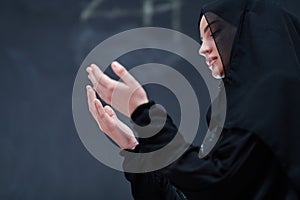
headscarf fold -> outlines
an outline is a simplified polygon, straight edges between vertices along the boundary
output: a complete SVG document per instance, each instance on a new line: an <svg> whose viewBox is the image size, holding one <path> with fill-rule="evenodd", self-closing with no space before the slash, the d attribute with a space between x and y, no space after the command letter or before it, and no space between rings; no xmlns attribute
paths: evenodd
<svg viewBox="0 0 300 200"><path fill-rule="evenodd" d="M226 91L227 105L226 117L224 128L228 129L233 128L241 128L255 133L273 152L297 190L300 192L300 99L300 22L295 16L282 7L278 1L264 0L220 0L207 4L202 8L200 17L205 16L215 40L220 55L225 69L224 87ZM210 116L213 118L217 116Z"/></svg>

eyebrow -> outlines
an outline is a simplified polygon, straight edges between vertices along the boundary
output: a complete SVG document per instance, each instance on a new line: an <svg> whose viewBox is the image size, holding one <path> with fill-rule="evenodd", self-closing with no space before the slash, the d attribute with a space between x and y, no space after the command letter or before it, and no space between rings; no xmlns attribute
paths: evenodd
<svg viewBox="0 0 300 200"><path fill-rule="evenodd" d="M204 29L204 35L208 30L209 26L219 21L220 20L216 20L212 21L209 25L208 23ZM202 41L203 38L204 37L200 37Z"/></svg>

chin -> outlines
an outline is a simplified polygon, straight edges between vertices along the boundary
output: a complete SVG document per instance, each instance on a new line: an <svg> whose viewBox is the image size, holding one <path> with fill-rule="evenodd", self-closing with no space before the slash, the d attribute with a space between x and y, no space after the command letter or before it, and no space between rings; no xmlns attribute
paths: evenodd
<svg viewBox="0 0 300 200"><path fill-rule="evenodd" d="M225 74L222 72L218 72L220 71L215 69L213 70L212 71L212 76L217 79L221 79L225 77Z"/></svg>
<svg viewBox="0 0 300 200"><path fill-rule="evenodd" d="M225 75L211 75L216 79L221 79L225 77Z"/></svg>
<svg viewBox="0 0 300 200"><path fill-rule="evenodd" d="M221 79L225 77L225 74L221 73L217 72L219 73L212 73L212 76L216 79Z"/></svg>

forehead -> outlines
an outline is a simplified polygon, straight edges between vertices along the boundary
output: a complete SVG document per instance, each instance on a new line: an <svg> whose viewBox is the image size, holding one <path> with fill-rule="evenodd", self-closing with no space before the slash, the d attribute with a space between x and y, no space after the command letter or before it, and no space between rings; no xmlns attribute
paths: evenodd
<svg viewBox="0 0 300 200"><path fill-rule="evenodd" d="M199 27L200 33L200 35L203 35L204 34L204 30L205 28L208 24L206 19L204 15L203 15L200 21Z"/></svg>

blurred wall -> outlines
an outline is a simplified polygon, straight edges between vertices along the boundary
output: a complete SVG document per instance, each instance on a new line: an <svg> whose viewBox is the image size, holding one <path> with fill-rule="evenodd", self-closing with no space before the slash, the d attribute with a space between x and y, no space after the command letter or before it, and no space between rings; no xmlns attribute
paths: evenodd
<svg viewBox="0 0 300 200"><path fill-rule="evenodd" d="M146 26L154 26L170 28L183 32L197 40L198 35L197 28L199 9L204 1L194 0L187 1L179 0L143 0L137 1L107 0L2 0L0 8L0 46L1 77L0 81L1 93L0 152L0 199L44 200L57 199L71 200L118 199L126 200L132 199L130 192L130 185L124 178L123 173L105 166L91 156L81 142L76 132L72 116L71 100L73 83L78 69L86 55L100 42L115 34L128 29ZM145 51L130 55L119 59L128 67L149 62L157 62L177 66L187 75L194 76L189 70L185 70L186 63L175 58L171 55L163 55L159 52ZM163 88L149 87L149 94L152 98L172 106L167 96L160 95ZM171 114L178 120L177 110L170 110ZM196 86L198 81L194 78Z"/></svg>
<svg viewBox="0 0 300 200"><path fill-rule="evenodd" d="M78 69L86 55L100 42L115 34L128 29L146 26L153 26L171 28L182 32L197 40L198 36L198 15L204 0L139 0L133 1L113 0L2 0L0 8L0 76L1 113L0 128L0 199L45 200L51 199L76 200L116 199L131 200L130 185L124 178L123 173L112 169L102 164L89 154L81 142L76 132L72 116L72 92L74 80ZM169 65L177 69L192 82L199 96L205 96L205 87L186 62L173 55L156 51L146 50L134 52L125 56L121 56L119 60L129 69L136 65L151 62L156 62ZM174 97L166 89L156 86L146 87L150 97L165 105L177 124L179 121L179 114ZM289 1L282 1L286 8L299 17L297 9L289 6ZM199 146L202 136L200 132L195 141ZM202 102L204 109L208 102ZM204 126L202 121L201 130Z"/></svg>

